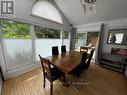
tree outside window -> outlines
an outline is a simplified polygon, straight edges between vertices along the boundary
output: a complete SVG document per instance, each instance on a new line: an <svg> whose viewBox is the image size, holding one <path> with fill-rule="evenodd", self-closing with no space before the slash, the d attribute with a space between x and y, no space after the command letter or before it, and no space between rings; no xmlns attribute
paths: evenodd
<svg viewBox="0 0 127 95"><path fill-rule="evenodd" d="M56 39L60 39L60 30L49 28L42 27L38 26L34 26L34 31L37 38L43 38Z"/></svg>
<svg viewBox="0 0 127 95"><path fill-rule="evenodd" d="M3 19L0 19L0 24L2 33L4 38L30 38L29 31L29 24L15 21Z"/></svg>
<svg viewBox="0 0 127 95"><path fill-rule="evenodd" d="M68 37L69 33L66 31L64 31L63 34L63 39L68 39Z"/></svg>

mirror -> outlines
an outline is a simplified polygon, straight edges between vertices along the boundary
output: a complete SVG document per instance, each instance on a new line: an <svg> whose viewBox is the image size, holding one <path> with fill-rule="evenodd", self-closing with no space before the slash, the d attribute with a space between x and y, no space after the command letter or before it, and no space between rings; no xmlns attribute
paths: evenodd
<svg viewBox="0 0 127 95"><path fill-rule="evenodd" d="M110 44L124 45L127 45L127 29L110 29L109 32L108 40L107 43Z"/></svg>

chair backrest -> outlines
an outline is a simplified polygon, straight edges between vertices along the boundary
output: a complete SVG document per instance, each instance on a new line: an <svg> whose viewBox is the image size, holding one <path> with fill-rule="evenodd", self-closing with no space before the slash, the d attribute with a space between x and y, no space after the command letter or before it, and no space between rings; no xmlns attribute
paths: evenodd
<svg viewBox="0 0 127 95"><path fill-rule="evenodd" d="M83 52L82 55L80 64L73 70L72 75L77 76L75 77L79 77L83 71L84 70L84 66L87 58L87 52Z"/></svg>
<svg viewBox="0 0 127 95"><path fill-rule="evenodd" d="M88 47L82 47L81 45L80 50L80 52L87 52L88 51Z"/></svg>
<svg viewBox="0 0 127 95"><path fill-rule="evenodd" d="M90 43L89 42L88 47L92 47L93 45L94 44Z"/></svg>
<svg viewBox="0 0 127 95"><path fill-rule="evenodd" d="M90 53L89 57L87 61L87 63L90 63L93 56L94 50L96 49L92 49Z"/></svg>
<svg viewBox="0 0 127 95"><path fill-rule="evenodd" d="M81 60L81 64L84 64L86 62L87 56L87 52L83 52Z"/></svg>
<svg viewBox="0 0 127 95"><path fill-rule="evenodd" d="M39 55L40 61L41 61L41 65L43 70L43 74L45 77L45 74L48 74L50 80L52 80L51 69L51 64L50 66L51 62L50 64L49 60L44 58Z"/></svg>
<svg viewBox="0 0 127 95"><path fill-rule="evenodd" d="M66 51L66 47L67 46L63 45L61 47L61 53L65 53Z"/></svg>
<svg viewBox="0 0 127 95"><path fill-rule="evenodd" d="M86 63L85 64L84 68L85 70L88 69L89 65L90 67L91 60L93 56L94 50L96 49L92 49L90 53L89 57Z"/></svg>
<svg viewBox="0 0 127 95"><path fill-rule="evenodd" d="M59 46L53 46L52 49L52 55L58 55L59 54L58 47Z"/></svg>

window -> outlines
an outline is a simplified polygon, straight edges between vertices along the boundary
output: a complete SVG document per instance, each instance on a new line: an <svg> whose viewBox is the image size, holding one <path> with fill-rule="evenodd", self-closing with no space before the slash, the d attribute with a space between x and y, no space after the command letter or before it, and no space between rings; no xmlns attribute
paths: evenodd
<svg viewBox="0 0 127 95"><path fill-rule="evenodd" d="M4 38L30 38L29 31L29 24L24 23L10 20L0 19L0 24L2 32Z"/></svg>
<svg viewBox="0 0 127 95"><path fill-rule="evenodd" d="M68 37L69 33L66 31L64 31L63 34L63 39L68 39Z"/></svg>
<svg viewBox="0 0 127 95"><path fill-rule="evenodd" d="M37 38L49 38L54 39L52 38L56 39L60 39L60 30L49 28L43 28L39 26L34 26L34 31Z"/></svg>
<svg viewBox="0 0 127 95"><path fill-rule="evenodd" d="M87 33L77 33L76 35L76 39L75 48L78 49L81 47L79 46L85 46L86 44L87 37Z"/></svg>
<svg viewBox="0 0 127 95"><path fill-rule="evenodd" d="M44 18L50 20L60 23L63 23L62 20L61 16L56 8L49 2L45 0L40 0L38 1L34 4L34 5L32 9L32 15L33 15Z"/></svg>

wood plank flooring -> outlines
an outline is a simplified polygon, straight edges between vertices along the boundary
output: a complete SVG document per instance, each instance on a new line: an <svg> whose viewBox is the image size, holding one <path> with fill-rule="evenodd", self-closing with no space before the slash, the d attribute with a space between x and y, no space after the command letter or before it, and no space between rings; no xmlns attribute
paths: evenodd
<svg viewBox="0 0 127 95"><path fill-rule="evenodd" d="M101 67L97 65L92 64L88 71L88 85L84 85L84 87L78 92L71 87L66 87L61 84L60 83L59 81L55 81L54 86L54 95L127 95L127 80L124 75L107 69ZM4 81L2 91L2 95L50 95L50 87L49 82L50 81L46 80L46 87L44 90L43 86L43 82L42 69L40 68L34 70L16 77L8 80Z"/></svg>

